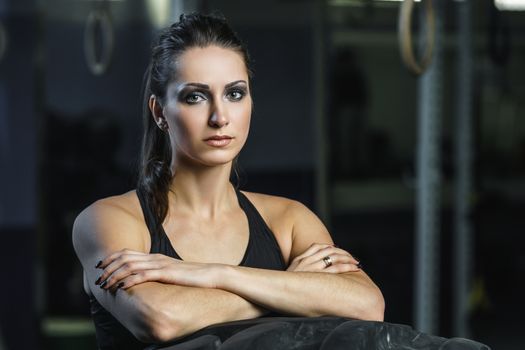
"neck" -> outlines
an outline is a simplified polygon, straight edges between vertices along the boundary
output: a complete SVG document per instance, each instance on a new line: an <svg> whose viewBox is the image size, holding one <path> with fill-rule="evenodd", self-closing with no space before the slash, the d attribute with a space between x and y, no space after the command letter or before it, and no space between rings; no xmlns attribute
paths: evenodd
<svg viewBox="0 0 525 350"><path fill-rule="evenodd" d="M222 216L223 213L232 209L236 204L237 198L229 179L232 165L232 162L226 164L212 167L200 166L181 161L176 163L173 180L170 186L169 204L170 208L176 208L178 212L182 212L188 214L197 215L206 219L214 219Z"/></svg>

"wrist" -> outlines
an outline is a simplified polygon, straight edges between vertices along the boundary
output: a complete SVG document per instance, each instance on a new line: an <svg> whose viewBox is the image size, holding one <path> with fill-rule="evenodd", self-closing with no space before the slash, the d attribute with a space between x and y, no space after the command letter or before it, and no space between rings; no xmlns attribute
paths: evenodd
<svg viewBox="0 0 525 350"><path fill-rule="evenodd" d="M229 281L234 273L235 271L235 267L230 265L222 264L218 264L215 266L214 273L214 282L215 288L224 290L228 290Z"/></svg>

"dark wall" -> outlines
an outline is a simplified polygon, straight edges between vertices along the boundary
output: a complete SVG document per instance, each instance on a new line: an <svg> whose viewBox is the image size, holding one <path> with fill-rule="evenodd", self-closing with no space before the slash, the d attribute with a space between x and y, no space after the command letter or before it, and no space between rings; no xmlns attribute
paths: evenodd
<svg viewBox="0 0 525 350"><path fill-rule="evenodd" d="M38 39L38 25L34 1L3 1L0 5L0 20L4 25L7 41L7 49L0 63L0 234L2 250L0 257L0 269L3 281L0 290L0 328L1 342L10 349L21 348L36 348L38 328L36 305L38 296L36 283L38 258L37 251L37 167L38 151L37 144L39 116L36 110L35 58Z"/></svg>
<svg viewBox="0 0 525 350"><path fill-rule="evenodd" d="M133 189L140 143L142 123L141 115L142 107L141 84L147 63L153 28L147 16L143 2L75 2L60 0L47 1L42 21L43 33L42 41L44 60L41 67L43 136L41 140L42 152L39 174L41 182L41 235L44 246L46 266L45 280L46 300L46 313L52 315L87 314L88 306L82 287L82 271L71 245L71 231L74 219L82 209L98 199ZM114 44L110 64L104 74L96 75L89 69L85 56L85 27L87 19L92 11L105 11L110 17L114 35ZM102 50L105 40L100 35L96 48Z"/></svg>

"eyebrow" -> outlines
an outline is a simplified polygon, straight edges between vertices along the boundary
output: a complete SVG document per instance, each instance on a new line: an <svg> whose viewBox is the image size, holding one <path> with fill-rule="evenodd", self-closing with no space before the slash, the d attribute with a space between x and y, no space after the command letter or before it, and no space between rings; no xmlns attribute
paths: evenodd
<svg viewBox="0 0 525 350"><path fill-rule="evenodd" d="M181 90L189 86L196 87L201 89L210 90L210 86L206 84L190 82L190 83L183 84L180 89ZM247 85L247 82L244 80L236 80L238 81L231 82L225 85L225 89L227 89L231 87L239 84L243 84Z"/></svg>

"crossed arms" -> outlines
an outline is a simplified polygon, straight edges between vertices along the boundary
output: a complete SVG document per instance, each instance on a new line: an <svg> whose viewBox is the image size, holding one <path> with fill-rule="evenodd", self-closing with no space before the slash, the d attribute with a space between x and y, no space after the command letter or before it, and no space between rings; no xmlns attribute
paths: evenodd
<svg viewBox="0 0 525 350"><path fill-rule="evenodd" d="M104 307L142 342L164 342L187 335L212 324L262 316L270 310L292 315L309 316L330 315L382 321L384 311L384 300L378 288L363 271L356 267L357 261L347 252L333 246L331 238L326 229L316 216L305 207L291 200L287 212L292 221L289 259L290 263L287 271L276 271L219 264L185 262L159 254L148 254L149 244L144 235L145 226L138 218L114 202L108 201L99 201L82 212L75 222L73 233L73 244L84 269L86 284L97 300ZM327 269L322 259L327 255L331 256L334 264Z"/></svg>

